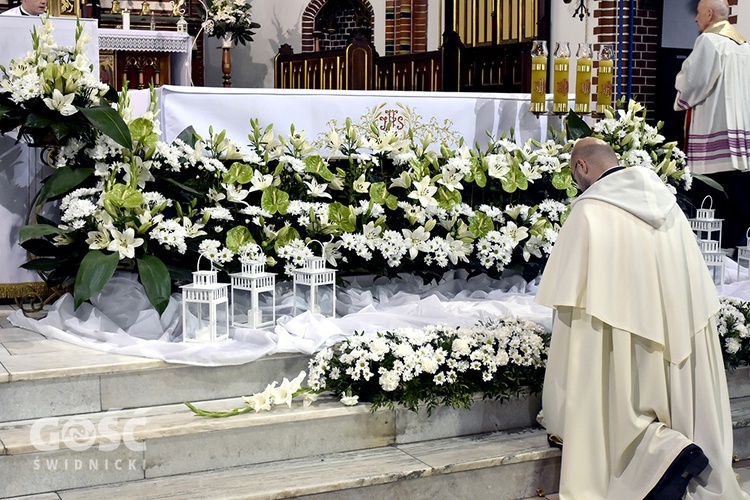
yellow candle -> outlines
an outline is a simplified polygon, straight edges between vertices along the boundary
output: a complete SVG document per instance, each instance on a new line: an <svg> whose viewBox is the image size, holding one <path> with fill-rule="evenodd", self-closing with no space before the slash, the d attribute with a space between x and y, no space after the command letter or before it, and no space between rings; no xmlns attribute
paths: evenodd
<svg viewBox="0 0 750 500"><path fill-rule="evenodd" d="M542 113L546 111L547 69L547 57L543 56L534 56L532 59L531 82L531 112L536 113Z"/></svg>
<svg viewBox="0 0 750 500"><path fill-rule="evenodd" d="M611 106L613 93L613 77L614 61L610 59L611 60L599 60L597 91L597 111L601 114L604 110L605 106Z"/></svg>
<svg viewBox="0 0 750 500"><path fill-rule="evenodd" d="M575 110L578 113L588 113L589 109L591 88L591 67L592 63L590 58L577 58L576 73L576 87Z"/></svg>
<svg viewBox="0 0 750 500"><path fill-rule="evenodd" d="M569 77L569 57L556 57L554 60L554 88L553 113L567 113L568 109Z"/></svg>

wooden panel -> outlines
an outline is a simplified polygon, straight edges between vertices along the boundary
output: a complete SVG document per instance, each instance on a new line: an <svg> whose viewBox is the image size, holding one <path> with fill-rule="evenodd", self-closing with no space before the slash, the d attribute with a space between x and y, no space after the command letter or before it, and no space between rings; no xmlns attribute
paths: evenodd
<svg viewBox="0 0 750 500"><path fill-rule="evenodd" d="M115 69L117 77L117 88L121 88L122 84L126 78L129 83L129 88L134 89L140 89L147 88L152 82L154 86L159 86L171 83L171 71L170 54L163 52L132 52L116 51L115 56L116 65Z"/></svg>

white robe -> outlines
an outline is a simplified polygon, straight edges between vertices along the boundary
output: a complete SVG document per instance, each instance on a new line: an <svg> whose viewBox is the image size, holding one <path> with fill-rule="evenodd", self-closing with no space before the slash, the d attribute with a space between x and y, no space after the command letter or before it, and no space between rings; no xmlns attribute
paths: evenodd
<svg viewBox="0 0 750 500"><path fill-rule="evenodd" d="M704 174L736 170L747 171L750 167L750 46L725 20L709 27L697 38L692 52L684 62L675 82L677 93L674 110L690 110L691 115L688 133L687 150L688 164L695 173Z"/></svg>
<svg viewBox="0 0 750 500"><path fill-rule="evenodd" d="M576 202L557 240L536 295L536 302L556 309L543 395L544 422L549 433L563 440L560 499L639 499L650 491L682 449L695 442L709 458L709 466L690 486L687 498L744 499L732 468L732 425L723 361L713 316L720 309L716 290L688 223L672 195L652 171L633 166L611 174L594 183Z"/></svg>

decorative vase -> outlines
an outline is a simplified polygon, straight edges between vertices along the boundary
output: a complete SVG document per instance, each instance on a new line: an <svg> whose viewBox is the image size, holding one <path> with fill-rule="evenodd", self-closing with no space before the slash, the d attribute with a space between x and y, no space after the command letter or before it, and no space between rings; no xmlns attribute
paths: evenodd
<svg viewBox="0 0 750 500"><path fill-rule="evenodd" d="M221 39L222 43L221 48L226 48L230 49L234 47L234 45L233 38L231 33L226 33Z"/></svg>

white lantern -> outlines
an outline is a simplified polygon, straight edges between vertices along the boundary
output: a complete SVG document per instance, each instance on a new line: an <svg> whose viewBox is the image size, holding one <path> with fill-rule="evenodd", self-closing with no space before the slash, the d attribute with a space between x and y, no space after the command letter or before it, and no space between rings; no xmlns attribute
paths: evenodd
<svg viewBox="0 0 750 500"><path fill-rule="evenodd" d="M750 227L746 232L746 246L737 246L737 281L741 280L740 279L740 272L742 268L742 262L746 262L746 267L750 270Z"/></svg>
<svg viewBox="0 0 750 500"><path fill-rule="evenodd" d="M712 276L713 281L716 282L717 278L716 274L719 273L719 284L724 285L724 264L726 255L719 247L719 242L715 240L706 240L700 239L698 243L705 261Z"/></svg>
<svg viewBox="0 0 750 500"><path fill-rule="evenodd" d="M217 342L227 339L229 335L228 284L217 283L217 270L193 272L193 283L181 287L183 301L182 305L183 337L183 342Z"/></svg>
<svg viewBox="0 0 750 500"><path fill-rule="evenodd" d="M184 34L188 32L188 24L184 17L184 10L183 10L179 13L181 14L176 26L176 30L179 34L180 33Z"/></svg>
<svg viewBox="0 0 750 500"><path fill-rule="evenodd" d="M310 257L305 259L303 267L293 271L293 289L294 303L293 314L297 315L298 302L305 302L309 311L329 317L334 318L336 310L336 271L325 267L325 259L321 257Z"/></svg>
<svg viewBox="0 0 750 500"><path fill-rule="evenodd" d="M232 327L258 328L275 324L275 273L265 272L265 264L261 261L252 261L248 263L243 263L241 273L230 274L232 289ZM267 306L270 302L270 310ZM266 307L260 306L266 303Z"/></svg>
<svg viewBox="0 0 750 500"><path fill-rule="evenodd" d="M715 219L712 207L712 200L711 196L706 196L702 201L701 208L696 210L696 217L693 219L689 219L691 229L695 232L699 239L704 239L706 240L715 239L720 242L722 234L722 225L723 219ZM707 199L709 202L709 208L703 208ZM713 237L714 233L718 233L716 238Z"/></svg>

